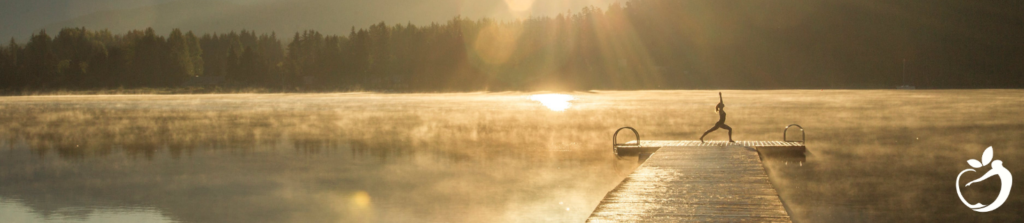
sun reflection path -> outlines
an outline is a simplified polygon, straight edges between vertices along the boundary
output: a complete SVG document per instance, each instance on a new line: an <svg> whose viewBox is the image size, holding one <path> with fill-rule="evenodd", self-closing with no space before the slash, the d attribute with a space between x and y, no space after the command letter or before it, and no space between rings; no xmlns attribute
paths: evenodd
<svg viewBox="0 0 1024 223"><path fill-rule="evenodd" d="M572 95L560 94L539 94L537 95L533 95L529 98L534 101L538 101L548 108L553 111L564 111L572 105L569 101L576 99Z"/></svg>

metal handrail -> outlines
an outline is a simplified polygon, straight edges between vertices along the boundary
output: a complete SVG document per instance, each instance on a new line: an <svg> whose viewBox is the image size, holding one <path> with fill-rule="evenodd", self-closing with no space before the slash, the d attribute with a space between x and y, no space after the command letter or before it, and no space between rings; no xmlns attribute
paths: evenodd
<svg viewBox="0 0 1024 223"><path fill-rule="evenodd" d="M788 142L801 142L801 143L805 142L806 138L805 132L803 127L797 124L789 124L784 130L783 137L783 141ZM789 128L793 126L795 126L799 128L801 132L802 137L801 141L791 141L787 140L786 136Z"/></svg>
<svg viewBox="0 0 1024 223"><path fill-rule="evenodd" d="M640 137L638 132L636 129L626 126L628 127L624 127L617 129L613 135L613 153L617 156L619 155L618 154L617 150L619 146L628 146L632 145L639 146L640 144ZM630 129L635 134L636 138L636 143L634 144L625 143L621 144L617 143L617 134L624 129Z"/></svg>

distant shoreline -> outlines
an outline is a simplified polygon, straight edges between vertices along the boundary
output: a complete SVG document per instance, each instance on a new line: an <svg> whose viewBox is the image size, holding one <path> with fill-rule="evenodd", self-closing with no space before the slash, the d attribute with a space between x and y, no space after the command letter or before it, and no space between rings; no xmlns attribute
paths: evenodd
<svg viewBox="0 0 1024 223"><path fill-rule="evenodd" d="M178 87L176 88L122 88L100 89L51 89L41 90L35 89L13 90L6 90L0 91L0 97L27 96L62 96L85 95L182 95L205 94L280 94L295 93L299 94L334 93L365 93L398 94L445 93L493 93L510 92L506 90L459 91L455 90L447 91L382 91L359 89L304 89L300 88L286 89L280 89L253 87ZM511 92L586 92L609 91L694 91L717 90L760 91L789 90L806 90L810 91L819 90L887 90L912 92L917 91L972 90L1024 90L1017 88L947 88L904 90L893 88L854 88L832 89L806 88L770 89L731 89L727 88L713 89L595 89L585 90L581 89L557 90L547 90L541 89Z"/></svg>

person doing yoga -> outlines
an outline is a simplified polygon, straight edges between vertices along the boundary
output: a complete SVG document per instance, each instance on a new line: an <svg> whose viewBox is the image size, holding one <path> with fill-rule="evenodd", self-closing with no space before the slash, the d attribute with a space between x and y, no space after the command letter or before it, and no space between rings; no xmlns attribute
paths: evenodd
<svg viewBox="0 0 1024 223"><path fill-rule="evenodd" d="M734 142L731 136L732 135L732 131L731 127L725 124L726 118L726 113L723 108L725 107L721 92L719 92L720 99L720 103L716 107L715 111L719 114L720 118L718 122L715 125L715 126L705 132L700 138L700 139L703 144L704 140L703 139L707 134L720 128L724 129L729 130L729 141Z"/></svg>

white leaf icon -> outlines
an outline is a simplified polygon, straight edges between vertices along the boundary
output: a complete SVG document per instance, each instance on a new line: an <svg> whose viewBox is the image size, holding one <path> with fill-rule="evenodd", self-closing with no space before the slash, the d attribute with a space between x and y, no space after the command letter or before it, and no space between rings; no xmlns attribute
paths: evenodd
<svg viewBox="0 0 1024 223"><path fill-rule="evenodd" d="M982 165L985 166L986 166L992 161L993 157L993 149L990 145L983 153L982 160Z"/></svg>
<svg viewBox="0 0 1024 223"><path fill-rule="evenodd" d="M973 159L969 159L967 162L969 163L969 165L975 168L979 168L983 166L978 160Z"/></svg>

